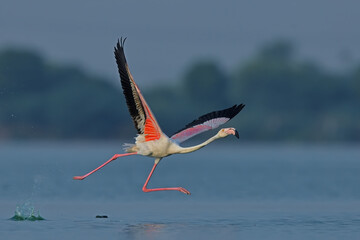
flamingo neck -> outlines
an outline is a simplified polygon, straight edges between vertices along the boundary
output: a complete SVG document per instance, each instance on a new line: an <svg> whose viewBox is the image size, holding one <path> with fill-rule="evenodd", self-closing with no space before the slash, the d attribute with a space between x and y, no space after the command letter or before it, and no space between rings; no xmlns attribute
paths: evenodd
<svg viewBox="0 0 360 240"><path fill-rule="evenodd" d="M188 153L193 152L200 149L205 146L217 139L221 137L217 136L219 135L217 134L215 135L202 143L191 147L187 147L180 149L182 150L178 153Z"/></svg>

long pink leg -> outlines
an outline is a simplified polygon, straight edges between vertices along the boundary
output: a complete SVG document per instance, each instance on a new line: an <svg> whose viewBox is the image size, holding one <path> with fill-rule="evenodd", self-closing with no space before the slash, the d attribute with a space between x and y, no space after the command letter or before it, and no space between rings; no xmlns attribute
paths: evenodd
<svg viewBox="0 0 360 240"><path fill-rule="evenodd" d="M142 189L145 192L162 191L171 190L176 190L185 193L185 194L190 195L191 193L187 190L184 188L180 187L164 188L147 189L147 185L156 167L158 163L155 163Z"/></svg>
<svg viewBox="0 0 360 240"><path fill-rule="evenodd" d="M73 179L76 180L82 180L98 170L106 165L112 161L115 160L120 157L131 155L137 154L136 152L134 153L118 154L116 154L111 158L103 164L98 167L97 168L82 176L74 176Z"/></svg>

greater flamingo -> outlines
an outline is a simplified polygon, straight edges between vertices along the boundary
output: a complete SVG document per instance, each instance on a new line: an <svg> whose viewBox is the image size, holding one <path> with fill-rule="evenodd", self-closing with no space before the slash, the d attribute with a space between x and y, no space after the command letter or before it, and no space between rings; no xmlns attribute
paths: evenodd
<svg viewBox="0 0 360 240"><path fill-rule="evenodd" d="M82 180L91 174L95 172L117 158L132 155L142 155L155 158L154 164L148 176L142 189L145 192L172 190L176 190L189 195L189 191L181 187L159 188L150 189L146 187L154 171L161 159L172 154L189 153L197 150L203 147L217 139L226 137L229 135L233 135L239 138L238 132L233 128L223 128L215 135L204 142L195 146L189 147L180 147L180 143L202 132L213 129L227 122L238 114L243 108L245 104L235 105L226 109L209 113L202 116L187 125L182 129L170 137L170 138L162 132L153 114L141 93L130 72L124 53L124 44L126 39L121 38L114 50L116 60L123 90L128 108L138 133L135 144L126 144L125 154L116 154L102 165L82 176L76 176L72 178L78 180Z"/></svg>

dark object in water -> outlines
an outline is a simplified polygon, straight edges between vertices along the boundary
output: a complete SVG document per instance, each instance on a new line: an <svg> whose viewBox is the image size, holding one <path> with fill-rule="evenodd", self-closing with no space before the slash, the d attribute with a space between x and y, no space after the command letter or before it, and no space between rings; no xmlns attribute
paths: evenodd
<svg viewBox="0 0 360 240"><path fill-rule="evenodd" d="M97 215L96 218L108 218L108 216L104 215Z"/></svg>

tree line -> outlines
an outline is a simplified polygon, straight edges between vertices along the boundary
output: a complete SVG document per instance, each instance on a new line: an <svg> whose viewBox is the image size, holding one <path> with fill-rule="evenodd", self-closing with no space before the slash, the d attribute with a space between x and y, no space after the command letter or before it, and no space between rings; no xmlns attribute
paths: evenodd
<svg viewBox="0 0 360 240"><path fill-rule="evenodd" d="M360 66L343 73L331 72L311 61L299 60L296 56L293 45L287 41L278 41L264 46L252 57L244 63L234 67L231 71L225 71L217 61L208 59L195 62L188 67L176 83L149 87L142 90L164 132L170 135L202 114L215 110L220 110L242 102L247 105L242 111L229 125L236 127L244 141L360 141ZM0 139L115 139L133 137L136 132L132 124L121 89L102 77L95 76L76 66L51 63L37 52L23 49L5 49L0 52Z"/></svg>

